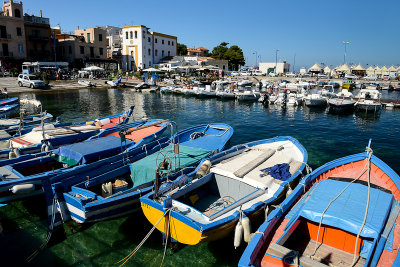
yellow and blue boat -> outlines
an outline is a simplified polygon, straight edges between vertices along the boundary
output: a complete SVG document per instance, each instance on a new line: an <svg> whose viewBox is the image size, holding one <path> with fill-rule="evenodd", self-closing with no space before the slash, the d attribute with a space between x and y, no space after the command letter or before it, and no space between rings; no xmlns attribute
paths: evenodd
<svg viewBox="0 0 400 267"><path fill-rule="evenodd" d="M305 168L308 157L307 151L297 140L291 137L278 137L270 139L262 140L236 146L228 150L217 154L204 161L191 173L180 177L157 190L144 196L140 199L143 212L147 219L160 231L177 242L190 245L195 245L202 242L216 240L226 236L235 229L235 246L239 245L242 235L247 243L249 239L249 221L260 215L264 214L270 205L278 203L283 200L297 182L297 178L301 175Z"/></svg>

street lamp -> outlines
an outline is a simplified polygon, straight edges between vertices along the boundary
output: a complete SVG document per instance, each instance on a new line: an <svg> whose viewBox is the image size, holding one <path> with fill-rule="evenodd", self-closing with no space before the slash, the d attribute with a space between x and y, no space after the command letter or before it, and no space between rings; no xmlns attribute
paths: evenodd
<svg viewBox="0 0 400 267"><path fill-rule="evenodd" d="M279 50L277 48L276 50L276 60L275 73L277 76L277 62L278 54Z"/></svg>
<svg viewBox="0 0 400 267"><path fill-rule="evenodd" d="M343 43L344 47L344 64L346 64L346 55L347 49L346 51L346 46L352 42L346 41L341 42Z"/></svg>
<svg viewBox="0 0 400 267"><path fill-rule="evenodd" d="M256 66L257 68L257 61L258 55L256 50L255 52L252 53L256 55L255 67Z"/></svg>

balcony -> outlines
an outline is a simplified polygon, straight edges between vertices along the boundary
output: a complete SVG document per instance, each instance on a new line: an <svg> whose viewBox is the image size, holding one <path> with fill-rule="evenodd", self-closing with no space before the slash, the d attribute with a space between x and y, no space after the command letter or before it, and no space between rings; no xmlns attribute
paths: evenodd
<svg viewBox="0 0 400 267"><path fill-rule="evenodd" d="M11 34L2 34L1 36L0 34L0 39L11 39Z"/></svg>
<svg viewBox="0 0 400 267"><path fill-rule="evenodd" d="M0 51L0 57L13 57L13 53L11 52L5 53L2 51Z"/></svg>

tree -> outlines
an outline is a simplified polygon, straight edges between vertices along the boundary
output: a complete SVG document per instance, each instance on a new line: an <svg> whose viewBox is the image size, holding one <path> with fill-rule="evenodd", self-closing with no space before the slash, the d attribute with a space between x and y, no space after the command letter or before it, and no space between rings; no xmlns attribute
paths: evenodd
<svg viewBox="0 0 400 267"><path fill-rule="evenodd" d="M177 43L177 55L179 56L183 56L187 55L187 46L183 44Z"/></svg>
<svg viewBox="0 0 400 267"><path fill-rule="evenodd" d="M238 69L240 65L245 65L245 61L242 49L236 45L232 45L224 54L224 59L228 60L229 67L236 70Z"/></svg>
<svg viewBox="0 0 400 267"><path fill-rule="evenodd" d="M215 59L225 59L224 56L224 55L228 49L227 45L230 44L226 42L222 42L221 44L216 47L214 47L211 53L211 57Z"/></svg>

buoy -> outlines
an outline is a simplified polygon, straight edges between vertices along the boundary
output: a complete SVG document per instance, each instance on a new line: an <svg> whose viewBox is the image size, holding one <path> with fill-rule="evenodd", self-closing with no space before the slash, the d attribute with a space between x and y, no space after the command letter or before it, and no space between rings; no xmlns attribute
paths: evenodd
<svg viewBox="0 0 400 267"><path fill-rule="evenodd" d="M241 223L243 227L243 231L244 241L247 243L249 243L251 239L251 229L250 220L244 213L242 219Z"/></svg>
<svg viewBox="0 0 400 267"><path fill-rule="evenodd" d="M9 153L9 157L7 158L11 159L16 158L16 155L14 151L10 151Z"/></svg>
<svg viewBox="0 0 400 267"><path fill-rule="evenodd" d="M16 185L11 188L10 187L10 191L14 194L24 194L32 192L35 190L35 185L33 184L22 184L20 185Z"/></svg>
<svg viewBox="0 0 400 267"><path fill-rule="evenodd" d="M239 220L235 228L234 239L234 245L235 249L241 245L243 233L243 229L242 225L240 221Z"/></svg>
<svg viewBox="0 0 400 267"><path fill-rule="evenodd" d="M288 189L286 193L286 197L288 197L293 191L290 186L290 184L288 184Z"/></svg>
<svg viewBox="0 0 400 267"><path fill-rule="evenodd" d="M202 165L200 167L196 173L196 178L199 178L204 176L209 173L211 165L211 162L209 160L205 160L207 161L204 161Z"/></svg>
<svg viewBox="0 0 400 267"><path fill-rule="evenodd" d="M102 196L105 197L103 198L108 197L112 195L112 182L106 182L108 183L103 183L102 186Z"/></svg>

